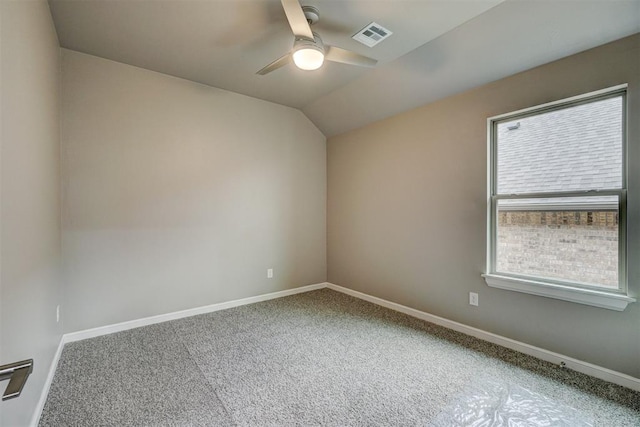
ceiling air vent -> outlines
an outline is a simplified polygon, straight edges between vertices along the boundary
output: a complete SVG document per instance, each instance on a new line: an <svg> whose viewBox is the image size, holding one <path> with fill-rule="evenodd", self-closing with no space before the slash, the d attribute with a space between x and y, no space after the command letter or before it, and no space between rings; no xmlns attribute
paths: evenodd
<svg viewBox="0 0 640 427"><path fill-rule="evenodd" d="M355 40L369 47L372 47L389 37L393 33L389 30L374 22L372 22L366 26L352 37Z"/></svg>

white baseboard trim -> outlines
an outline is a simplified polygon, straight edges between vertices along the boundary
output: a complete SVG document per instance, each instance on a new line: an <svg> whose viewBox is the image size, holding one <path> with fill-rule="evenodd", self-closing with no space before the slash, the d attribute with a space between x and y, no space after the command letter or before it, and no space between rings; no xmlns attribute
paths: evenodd
<svg viewBox="0 0 640 427"><path fill-rule="evenodd" d="M56 352L50 366L47 378L43 387L40 398L32 416L30 427L37 427L53 380L63 348L66 343L78 341L158 323L198 315L269 300L325 288L328 284L324 282L281 291L225 302L144 318L66 334L62 336Z"/></svg>
<svg viewBox="0 0 640 427"><path fill-rule="evenodd" d="M231 308L260 302L325 288L328 283L319 283L291 289L235 300L169 313L124 322L65 334L63 337L65 343L73 342L145 326L202 314L223 310Z"/></svg>
<svg viewBox="0 0 640 427"><path fill-rule="evenodd" d="M48 374L42 389L38 402L31 419L30 426L37 427L48 396L49 392L61 355L64 345L64 336L62 336L50 365Z"/></svg>
<svg viewBox="0 0 640 427"><path fill-rule="evenodd" d="M71 333L63 335L50 366L49 372L39 400L31 421L31 426L37 426L48 395L63 348L66 343L92 338L117 332L182 318L213 312L325 288L331 289L416 318L430 322L531 356L556 364L565 363L567 368L616 384L635 390L640 392L640 379L586 362L540 348L447 319L363 293L330 283L324 282L276 292L159 315Z"/></svg>
<svg viewBox="0 0 640 427"><path fill-rule="evenodd" d="M511 339L428 313L343 287L327 282L327 288L367 301L386 308L460 332L543 360L560 365L563 361L569 369L638 391L640 391L640 379L615 371L528 344Z"/></svg>

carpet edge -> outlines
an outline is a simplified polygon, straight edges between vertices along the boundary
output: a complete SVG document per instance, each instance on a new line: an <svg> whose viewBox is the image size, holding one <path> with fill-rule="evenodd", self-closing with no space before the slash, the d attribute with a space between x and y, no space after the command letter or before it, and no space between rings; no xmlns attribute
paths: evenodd
<svg viewBox="0 0 640 427"><path fill-rule="evenodd" d="M326 288L349 295L372 303L452 330L523 353L548 362L564 366L575 371L615 384L640 392L640 379L631 376L626 374L573 358L538 347L473 327L441 317L409 307L373 296L328 282Z"/></svg>
<svg viewBox="0 0 640 427"><path fill-rule="evenodd" d="M321 283L313 284L285 290L234 300L188 309L142 318L99 327L79 331L65 334L63 336L64 343L73 342L136 328L183 318L227 309L288 296L326 288L328 284L326 281Z"/></svg>

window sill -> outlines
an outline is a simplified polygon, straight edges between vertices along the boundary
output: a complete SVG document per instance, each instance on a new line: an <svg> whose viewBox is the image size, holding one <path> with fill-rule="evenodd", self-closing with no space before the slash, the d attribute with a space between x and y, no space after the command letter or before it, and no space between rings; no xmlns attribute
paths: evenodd
<svg viewBox="0 0 640 427"><path fill-rule="evenodd" d="M520 292L567 301L613 310L618 311L624 311L628 304L637 301L633 298L625 295L596 290L572 288L567 286L557 285L533 280L529 280L493 274L482 274L488 286L492 287Z"/></svg>

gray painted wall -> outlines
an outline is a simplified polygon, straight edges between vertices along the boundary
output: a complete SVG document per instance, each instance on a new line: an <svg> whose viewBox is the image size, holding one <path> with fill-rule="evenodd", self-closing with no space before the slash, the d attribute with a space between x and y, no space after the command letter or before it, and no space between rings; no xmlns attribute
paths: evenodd
<svg viewBox="0 0 640 427"><path fill-rule="evenodd" d="M63 250L65 287L65 333L326 281L326 139L300 111L123 64L62 49L62 95ZM267 268L274 268L274 279L266 279Z"/></svg>
<svg viewBox="0 0 640 427"><path fill-rule="evenodd" d="M623 313L488 287L480 276L485 267L486 227L487 117L623 83L629 83L629 160L628 229L629 285L632 295L640 296L640 194L640 95L640 34L494 82L404 113L328 140L328 278L330 282L393 301L488 331L638 377L640 373L640 302L630 305ZM479 294L479 308L467 304L470 290Z"/></svg>
<svg viewBox="0 0 640 427"><path fill-rule="evenodd" d="M0 425L7 426L29 425L62 333L62 323L56 323L56 306L61 303L62 294L59 276L60 253L59 154L59 53L58 43L47 3L43 1L0 1L1 52L0 91L1 104L0 175L1 232L0 239L0 363L8 363L30 358L34 358L34 369L20 397L0 403ZM0 391L4 391L7 382L1 382Z"/></svg>

